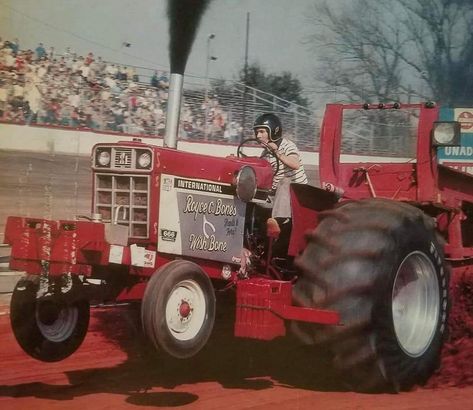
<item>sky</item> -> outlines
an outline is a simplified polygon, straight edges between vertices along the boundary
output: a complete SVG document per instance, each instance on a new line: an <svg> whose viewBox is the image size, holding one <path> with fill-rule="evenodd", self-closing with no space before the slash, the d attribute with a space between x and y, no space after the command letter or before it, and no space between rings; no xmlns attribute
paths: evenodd
<svg viewBox="0 0 473 410"><path fill-rule="evenodd" d="M68 46L82 56L90 51L106 60L169 71L168 45L169 41L166 7L167 0L0 0L0 36L4 39L19 38L20 48L33 49L41 42L48 48L54 46L57 53L63 53ZM205 77L206 71L208 35L212 33L216 35L210 42L210 54L218 59L209 63L208 72L210 78L235 79L245 60L246 25L247 13L250 12L249 47L248 60L250 64L258 62L268 74L289 71L301 81L304 86L309 86L314 58L303 41L308 31L308 25L305 19L310 6L316 0L212 0L202 19L187 65L185 75ZM121 46L125 42L132 44L128 48Z"/></svg>

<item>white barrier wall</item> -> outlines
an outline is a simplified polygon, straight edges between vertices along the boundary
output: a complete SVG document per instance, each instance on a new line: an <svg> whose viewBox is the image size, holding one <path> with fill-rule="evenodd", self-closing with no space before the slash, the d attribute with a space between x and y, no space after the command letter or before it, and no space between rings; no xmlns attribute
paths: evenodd
<svg viewBox="0 0 473 410"><path fill-rule="evenodd" d="M0 124L0 149L9 150L43 152L63 154L86 155L90 154L93 146L97 143L125 141L129 141L136 137L125 135L115 135L99 132L70 129L60 129L45 127L15 125L9 124ZM191 152L217 156L224 156L236 154L237 145L213 144L200 142L178 141L178 149ZM318 161L318 154L313 152L302 152L301 154L304 164L311 165L317 165ZM163 146L163 140L160 138L140 138L143 142L159 146ZM259 155L260 149L255 149L255 155Z"/></svg>
<svg viewBox="0 0 473 410"><path fill-rule="evenodd" d="M99 132L70 129L59 129L46 127L0 124L0 150L11 150L80 155L86 156L90 155L92 148L96 143L125 141L129 141L136 137L125 135L115 135ZM232 145L198 142L178 141L178 149L186 151L223 157L236 154L237 145ZM402 163L413 159L346 155L341 155L341 162L393 162ZM318 152L301 151L302 162L307 166L318 166ZM159 138L140 138L143 142L159 146L163 146L163 140ZM254 155L259 155L260 149L254 148ZM248 153L253 153L249 149Z"/></svg>

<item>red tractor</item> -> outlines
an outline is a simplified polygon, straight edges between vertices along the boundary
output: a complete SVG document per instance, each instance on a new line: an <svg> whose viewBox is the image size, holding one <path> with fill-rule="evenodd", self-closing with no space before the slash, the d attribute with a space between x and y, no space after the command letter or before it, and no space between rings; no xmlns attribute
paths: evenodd
<svg viewBox="0 0 473 410"><path fill-rule="evenodd" d="M397 105L328 105L321 129L320 152L320 187L292 184L276 192L276 199L271 203L272 170L267 161L256 156L243 156L247 140L238 147L238 156L219 158L144 144L139 141L96 145L92 153L93 192L91 217L55 221L26 217L8 217L4 241L12 246L10 267L28 274L16 284L11 303L11 323L17 341L28 355L43 361L60 361L77 350L86 335L91 301L140 302L143 332L158 350L177 358L191 358L205 345L213 329L216 307L215 289L227 288L236 290L236 315L234 335L267 341L286 334L287 327L305 344L322 345L330 349L334 366L355 390L404 389L425 381L438 366L440 351L447 331L450 274L473 274L473 177L437 163L436 147L459 144L460 130L457 122L439 121L439 110L433 103ZM373 145L378 152L392 152L392 145L414 153L400 158L346 156L359 144ZM273 216L275 205L289 194L291 214L289 229L282 229Z"/></svg>

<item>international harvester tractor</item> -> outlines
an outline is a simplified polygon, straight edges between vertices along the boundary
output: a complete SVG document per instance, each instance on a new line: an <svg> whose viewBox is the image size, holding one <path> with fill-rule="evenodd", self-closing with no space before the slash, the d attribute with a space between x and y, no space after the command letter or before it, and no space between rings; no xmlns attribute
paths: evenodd
<svg viewBox="0 0 473 410"><path fill-rule="evenodd" d="M234 336L270 341L291 331L305 344L327 347L334 366L355 390L404 389L425 381L438 366L441 348L446 336L449 307L449 276L473 272L473 177L438 163L436 153L439 146L460 145L460 123L440 120L443 112L432 103L401 105L396 103L375 105L328 104L320 131L319 185L281 184L286 188L271 193L273 171L254 141L242 141L235 156L215 157L146 144L139 141L94 145L91 161L93 188L91 216L66 220L47 220L40 218L10 216L6 223L5 242L11 245L10 268L26 272L13 291L10 316L13 331L21 348L34 358L47 362L60 361L78 350L87 332L91 301L140 302L143 333L159 352L181 359L194 356L205 346L213 329L217 309L215 291L224 288L236 293ZM353 156L357 145L388 153L392 147L412 148L412 155L365 157ZM276 205L290 200L291 217L287 225L273 215Z"/></svg>

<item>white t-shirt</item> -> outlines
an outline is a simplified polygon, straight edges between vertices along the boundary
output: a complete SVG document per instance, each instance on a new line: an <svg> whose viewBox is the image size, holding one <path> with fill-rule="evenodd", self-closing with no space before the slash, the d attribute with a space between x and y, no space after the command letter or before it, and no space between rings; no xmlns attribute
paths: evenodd
<svg viewBox="0 0 473 410"><path fill-rule="evenodd" d="M286 165L279 161L279 169L276 175L273 176L272 189L275 190L282 178L290 178L293 183L307 184L308 182L306 174L303 166L301 160L298 149L294 142L287 139L283 138L278 148L278 152L286 156L297 155L299 158L300 167L296 170L292 169ZM269 161L274 172L277 166L277 161L275 157L264 150L262 157Z"/></svg>

